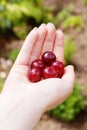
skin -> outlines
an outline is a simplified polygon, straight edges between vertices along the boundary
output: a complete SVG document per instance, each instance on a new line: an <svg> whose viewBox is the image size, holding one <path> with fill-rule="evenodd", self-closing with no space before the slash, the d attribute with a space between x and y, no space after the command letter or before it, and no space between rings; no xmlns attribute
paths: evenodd
<svg viewBox="0 0 87 130"><path fill-rule="evenodd" d="M26 38L17 58L7 78L4 85L3 90L0 96L0 129L3 130L33 130L33 129L37 124L44 112L60 104L61 103L72 93L75 76L73 66L68 66L65 68L65 72L62 78L61 79L55 78L47 79L36 83L32 83L28 80L27 75L29 68L30 65L33 59L40 58L40 57L42 53L48 50L53 51L56 55L58 60L62 61L63 63L64 59L64 36L61 30L56 30L54 25L51 23L46 24L48 25L43 24L38 28L34 28L28 35Z"/></svg>

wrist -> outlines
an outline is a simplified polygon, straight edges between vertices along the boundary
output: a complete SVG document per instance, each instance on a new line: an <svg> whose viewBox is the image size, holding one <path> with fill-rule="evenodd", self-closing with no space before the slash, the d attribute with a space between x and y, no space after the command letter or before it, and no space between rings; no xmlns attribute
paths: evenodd
<svg viewBox="0 0 87 130"><path fill-rule="evenodd" d="M42 107L41 109L38 105L37 107L37 103L34 103L36 102L30 100L30 102L28 102L29 106L28 104L27 106L27 101L23 100L24 99L20 96L13 96L13 94L4 94L6 93L0 95L0 129L3 130L32 130L37 124L40 119L41 115L42 117L43 112ZM27 128L24 127L27 126Z"/></svg>

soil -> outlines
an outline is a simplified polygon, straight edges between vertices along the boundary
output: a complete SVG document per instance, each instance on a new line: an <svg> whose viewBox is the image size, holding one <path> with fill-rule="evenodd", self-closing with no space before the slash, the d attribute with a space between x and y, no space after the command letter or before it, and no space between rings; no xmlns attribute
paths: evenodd
<svg viewBox="0 0 87 130"><path fill-rule="evenodd" d="M75 29L70 29L65 32L68 36L71 36L74 40L77 46L77 49L75 53L73 54L72 61L75 67L76 76L76 80L81 86L82 93L85 99L85 106L87 107L87 72L87 37L87 5L85 5L82 1L84 0L77 0L79 1L73 0L53 0L44 0L45 4L49 7L49 6L55 4L56 2L57 7L58 7L56 11L57 11L66 6L70 3L73 3L74 5L74 7L73 12L81 15L84 25L83 29L80 31L79 31ZM51 118L46 114L45 113L39 122L37 126L34 130L87 130L87 108L85 108L85 110L80 113L76 118L74 121L68 123L57 120L53 118ZM4 77L4 79L7 75L12 65L12 64L11 60L8 60L6 56L9 50L13 50L14 48L16 49L20 49L23 43L22 39L20 42L18 39L12 40L9 41L8 39L4 42L5 41L0 41L0 76ZM6 42L8 44L3 44ZM4 54L3 52L4 49ZM5 63L6 65L3 64Z"/></svg>

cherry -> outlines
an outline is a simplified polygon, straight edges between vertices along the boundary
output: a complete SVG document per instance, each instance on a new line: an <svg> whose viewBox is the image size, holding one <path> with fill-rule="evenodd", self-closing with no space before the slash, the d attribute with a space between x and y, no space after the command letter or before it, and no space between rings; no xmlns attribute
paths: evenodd
<svg viewBox="0 0 87 130"><path fill-rule="evenodd" d="M42 70L44 66L44 64L42 60L41 59L37 59L33 61L31 65L31 68L38 68Z"/></svg>
<svg viewBox="0 0 87 130"><path fill-rule="evenodd" d="M60 61L57 60L56 62L56 57L54 53L50 51L46 51L46 52L42 54L41 59L36 59L31 63L31 67L29 72L28 73L28 79L32 82L37 82L41 80L43 77L43 79L52 78L61 78L63 76L64 72L64 64Z"/></svg>
<svg viewBox="0 0 87 130"><path fill-rule="evenodd" d="M47 52L43 53L42 58L42 62L43 60L44 64L49 65L47 66L52 65L50 64L56 60L56 58L55 54L51 51L45 51Z"/></svg>
<svg viewBox="0 0 87 130"><path fill-rule="evenodd" d="M49 67L44 68L42 74L42 75L44 79L51 78L56 78L57 77L57 73L56 69L52 66L47 66Z"/></svg>
<svg viewBox="0 0 87 130"><path fill-rule="evenodd" d="M41 80L41 72L39 68L32 68L28 73L28 77L31 82L36 82Z"/></svg>
<svg viewBox="0 0 87 130"><path fill-rule="evenodd" d="M61 78L63 76L64 72L64 66L62 62L57 60L58 61L53 62L52 65L56 70L58 74L58 78Z"/></svg>

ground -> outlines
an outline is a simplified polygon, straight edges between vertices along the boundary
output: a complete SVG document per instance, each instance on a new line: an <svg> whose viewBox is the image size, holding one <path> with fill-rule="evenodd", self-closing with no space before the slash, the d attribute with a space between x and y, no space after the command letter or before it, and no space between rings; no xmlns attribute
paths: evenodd
<svg viewBox="0 0 87 130"><path fill-rule="evenodd" d="M85 103L87 107L87 56L86 58L87 54L87 5L85 5L82 1L84 0L77 0L79 1L73 0L67 0L63 1L57 0L45 0L45 4L48 6L52 5L52 4L56 3L60 8L63 7L72 2L74 5L74 11L81 15L82 18L84 23L84 28L79 32L76 30L71 29L67 31L66 32L67 35L71 36L74 40L77 46L77 49L72 58L72 60L75 66L76 79L81 86L82 86L81 91L85 99ZM80 113L76 118L75 120L69 123L66 123L59 120L55 120L54 118L50 118L47 114L44 114L37 126L34 130L87 130L87 108L85 108L85 110ZM0 75L3 77L7 76L7 71L8 73L11 66L12 66L12 62L10 60L6 59L6 52L9 50L13 50L11 49L16 48L20 49L20 46L21 48L23 42L22 40L20 41L16 39L13 43L11 40L7 42L7 44L3 45L4 41L0 41L1 42L0 47L0 63L1 61L0 68ZM3 53L3 48L4 50L5 53ZM59 3L58 5L58 1L60 1ZM4 56L5 58L5 59L3 58Z"/></svg>

